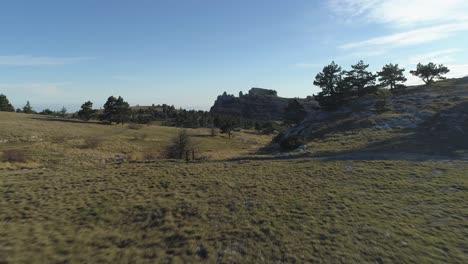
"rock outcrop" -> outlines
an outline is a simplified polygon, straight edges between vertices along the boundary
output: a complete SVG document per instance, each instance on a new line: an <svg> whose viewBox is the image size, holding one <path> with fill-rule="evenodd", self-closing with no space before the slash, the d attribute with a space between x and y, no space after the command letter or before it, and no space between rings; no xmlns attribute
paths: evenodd
<svg viewBox="0 0 468 264"><path fill-rule="evenodd" d="M219 96L211 109L211 113L218 114L236 116L240 116L247 119L262 120L280 120L283 118L285 109L288 104L294 98L287 98L279 97L276 91L262 88L253 88L246 94L240 92L238 97L225 93ZM314 112L318 107L318 103L311 97L304 99L297 99L305 108L309 112Z"/></svg>

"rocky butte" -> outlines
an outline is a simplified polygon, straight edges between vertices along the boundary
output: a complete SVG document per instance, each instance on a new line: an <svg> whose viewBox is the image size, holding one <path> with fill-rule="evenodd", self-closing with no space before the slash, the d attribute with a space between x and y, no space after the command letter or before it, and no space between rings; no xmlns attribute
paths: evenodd
<svg viewBox="0 0 468 264"><path fill-rule="evenodd" d="M247 94L240 92L238 97L224 92L222 95L218 96L211 110L212 113L216 114L238 116L248 119L261 120L281 120L284 115L284 111L289 102L295 99L295 98L288 98L279 97L275 90L260 88L251 88ZM306 99L296 98L302 105L303 105L308 112L314 112L318 107L318 103L311 97L304 98Z"/></svg>

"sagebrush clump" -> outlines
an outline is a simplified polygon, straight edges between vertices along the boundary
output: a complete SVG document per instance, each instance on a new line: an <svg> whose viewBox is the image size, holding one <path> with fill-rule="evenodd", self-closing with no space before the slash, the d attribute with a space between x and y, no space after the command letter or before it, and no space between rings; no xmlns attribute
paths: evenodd
<svg viewBox="0 0 468 264"><path fill-rule="evenodd" d="M23 150L13 149L9 149L11 150L4 150L2 154L2 160L3 162L18 163L22 163L27 162L28 158L28 154Z"/></svg>
<svg viewBox="0 0 468 264"><path fill-rule="evenodd" d="M293 150L305 144L305 142L300 136L294 135L295 136L290 136L283 139L280 143L280 145L281 149L286 150Z"/></svg>
<svg viewBox="0 0 468 264"><path fill-rule="evenodd" d="M135 130L139 130L143 128L144 126L141 124L135 123L131 123L129 124L128 125L128 129Z"/></svg>
<svg viewBox="0 0 468 264"><path fill-rule="evenodd" d="M82 147L86 149L95 149L101 145L104 141L104 139L103 138L95 137L84 138L84 143Z"/></svg>

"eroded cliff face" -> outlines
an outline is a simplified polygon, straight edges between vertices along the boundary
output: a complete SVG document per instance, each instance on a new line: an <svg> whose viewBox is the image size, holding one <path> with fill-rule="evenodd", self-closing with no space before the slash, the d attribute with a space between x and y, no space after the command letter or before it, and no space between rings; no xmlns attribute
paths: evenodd
<svg viewBox="0 0 468 264"><path fill-rule="evenodd" d="M225 115L240 116L247 119L264 120L280 120L283 118L285 109L288 104L294 98L286 98L278 97L276 91L262 88L252 88L247 94L239 93L238 97L224 93L225 94L219 96L211 109L211 113ZM309 112L313 112L318 107L318 103L312 98L308 98L304 99L298 99L299 102L304 105L305 109Z"/></svg>

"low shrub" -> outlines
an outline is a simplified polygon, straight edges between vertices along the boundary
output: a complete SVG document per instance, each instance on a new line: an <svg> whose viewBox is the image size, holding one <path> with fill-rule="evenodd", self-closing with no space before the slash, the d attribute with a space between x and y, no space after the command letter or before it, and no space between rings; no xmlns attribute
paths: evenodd
<svg viewBox="0 0 468 264"><path fill-rule="evenodd" d="M141 124L135 123L131 123L129 124L128 125L128 129L135 130L139 130L143 128L144 126Z"/></svg>
<svg viewBox="0 0 468 264"><path fill-rule="evenodd" d="M52 137L51 142L57 144L65 143L67 140L68 139L66 135L56 135Z"/></svg>
<svg viewBox="0 0 468 264"><path fill-rule="evenodd" d="M293 150L304 144L305 144L304 140L300 137L296 135L294 136L290 136L284 139L280 142L280 147L284 150Z"/></svg>
<svg viewBox="0 0 468 264"><path fill-rule="evenodd" d="M143 152L143 159L146 161L153 161L158 159L159 157L152 149L148 149Z"/></svg>
<svg viewBox="0 0 468 264"><path fill-rule="evenodd" d="M390 110L390 107L389 109L387 101L383 100L379 100L381 101L377 101L374 106L375 110L379 113L382 113Z"/></svg>
<svg viewBox="0 0 468 264"><path fill-rule="evenodd" d="M144 141L148 136L148 134L144 133L140 133L142 134L137 134L133 136L134 137L130 139L133 141Z"/></svg>
<svg viewBox="0 0 468 264"><path fill-rule="evenodd" d="M393 94L390 91L386 90L382 90L378 92L377 95L378 100L375 102L374 106L375 110L379 113L381 113L392 110L391 94Z"/></svg>
<svg viewBox="0 0 468 264"><path fill-rule="evenodd" d="M90 138L85 138L83 146L83 148L90 149L94 149L98 147L103 143L104 139L97 137L88 137Z"/></svg>
<svg viewBox="0 0 468 264"><path fill-rule="evenodd" d="M18 163L23 163L27 161L28 160L28 156L26 152L24 150L12 149L10 150L4 150L2 156L2 160L3 162Z"/></svg>
<svg viewBox="0 0 468 264"><path fill-rule="evenodd" d="M278 134L274 137L273 136L272 143L276 144L274 143L280 143L284 137L285 136L283 132L282 132Z"/></svg>

